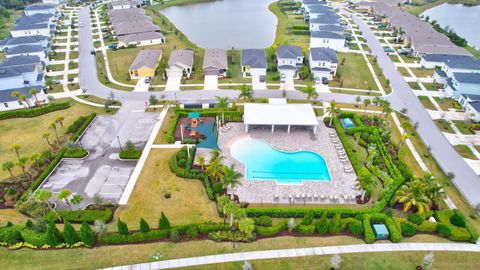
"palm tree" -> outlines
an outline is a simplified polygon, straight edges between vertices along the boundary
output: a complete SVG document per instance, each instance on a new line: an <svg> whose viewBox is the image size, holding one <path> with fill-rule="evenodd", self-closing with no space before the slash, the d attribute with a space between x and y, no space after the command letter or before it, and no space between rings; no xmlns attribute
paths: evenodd
<svg viewBox="0 0 480 270"><path fill-rule="evenodd" d="M210 162L206 167L206 172L208 176L212 179L217 180L222 176L222 170L223 166L220 161L220 159L216 159L216 160Z"/></svg>
<svg viewBox="0 0 480 270"><path fill-rule="evenodd" d="M377 96L378 97L374 97L372 100L372 104L378 107L382 102L383 99L382 98Z"/></svg>
<svg viewBox="0 0 480 270"><path fill-rule="evenodd" d="M74 194L70 200L70 203L74 205L76 205L80 204L83 200L84 198L79 194L75 194L75 196Z"/></svg>
<svg viewBox="0 0 480 270"><path fill-rule="evenodd" d="M72 208L68 198L69 198L72 193L69 189L63 189L58 193L56 198L57 198L58 201L62 201L62 200L66 203L70 210L72 210Z"/></svg>
<svg viewBox="0 0 480 270"><path fill-rule="evenodd" d="M46 214L46 210L47 208L55 212L53 208L52 208L50 204L50 200L52 197L52 192L49 191L44 189L40 189L35 192L33 198L34 196L35 201L36 201L45 205L46 207L44 211L44 217Z"/></svg>
<svg viewBox="0 0 480 270"><path fill-rule="evenodd" d="M39 104L38 98L37 95L39 93L37 89L36 88L32 88L29 90L29 94L34 96L36 101L36 102L34 103Z"/></svg>
<svg viewBox="0 0 480 270"><path fill-rule="evenodd" d="M54 84L53 80L48 78L45 80L45 86L49 89L51 89Z"/></svg>
<svg viewBox="0 0 480 270"><path fill-rule="evenodd" d="M367 107L371 104L371 100L367 98L363 100L364 110L364 115L366 115L366 113Z"/></svg>
<svg viewBox="0 0 480 270"><path fill-rule="evenodd" d="M197 161L200 166L202 170L204 170L206 161L205 155L202 154L202 155L197 156Z"/></svg>
<svg viewBox="0 0 480 270"><path fill-rule="evenodd" d="M20 96L21 96L20 92L16 91L13 91L11 94L11 96L17 98L24 107L26 109L27 109L26 105L20 100Z"/></svg>
<svg viewBox="0 0 480 270"><path fill-rule="evenodd" d="M13 178L14 176L13 177L13 173L12 171L15 165L14 164L12 161L6 161L2 163L2 170L4 171L8 171L11 177Z"/></svg>
<svg viewBox="0 0 480 270"><path fill-rule="evenodd" d="M228 97L224 97L216 96L217 102L218 103L214 106L220 110L222 114L221 123L222 127L224 124L224 111L228 106Z"/></svg>
<svg viewBox="0 0 480 270"><path fill-rule="evenodd" d="M20 159L19 152L21 148L21 146L17 144L15 144L11 146L11 151L12 149L13 153L14 151L17 157L17 159Z"/></svg>
<svg viewBox="0 0 480 270"><path fill-rule="evenodd" d="M398 150L402 148L405 143L408 138L409 140L410 136L409 137L408 133L404 132L401 137L401 139L397 147L397 151L400 151Z"/></svg>
<svg viewBox="0 0 480 270"><path fill-rule="evenodd" d="M43 139L45 139L48 145L53 148L53 146L49 140L50 133L44 133L42 136Z"/></svg>
<svg viewBox="0 0 480 270"><path fill-rule="evenodd" d="M245 84L244 84L239 87L240 93L238 97L239 100L242 99L245 101L248 99L252 99L253 97L253 92L251 88Z"/></svg>
<svg viewBox="0 0 480 270"><path fill-rule="evenodd" d="M59 144L60 142L57 130L56 124L55 122L51 122L49 126L49 129L53 130L55 134L56 139L56 143Z"/></svg>
<svg viewBox="0 0 480 270"><path fill-rule="evenodd" d="M17 163L17 167L18 165L22 170L23 174L27 177L30 178L30 174L28 172L26 168L26 164L28 160L28 158L26 157L20 157Z"/></svg>
<svg viewBox="0 0 480 270"><path fill-rule="evenodd" d="M237 185L241 185L240 179L242 176L242 174L236 171L235 166L233 163L230 167L225 166L222 170L223 172L223 176L221 176L221 182L223 186L223 188L227 188L227 187L231 189L235 188Z"/></svg>
<svg viewBox="0 0 480 270"><path fill-rule="evenodd" d="M30 160L33 161L34 161L37 171L40 171L40 167L39 158L40 155L37 153L35 153L31 155Z"/></svg>
<svg viewBox="0 0 480 270"><path fill-rule="evenodd" d="M27 104L27 106L24 105L24 106L26 109L30 108L30 105L27 100L27 96L24 94L18 96L18 100L22 102L22 104Z"/></svg>
<svg viewBox="0 0 480 270"><path fill-rule="evenodd" d="M417 180L413 180L403 185L397 190L396 195L396 201L404 204L403 211L408 212L413 205L418 209L418 213L421 214L429 210L429 207L431 202L426 193L426 187L422 182Z"/></svg>
<svg viewBox="0 0 480 270"><path fill-rule="evenodd" d="M437 181L435 179L433 175L429 173L427 173L419 180L426 186L427 192L426 190L427 195L431 201L432 204L436 206L440 205L440 204L444 199L446 195L442 185Z"/></svg>
<svg viewBox="0 0 480 270"><path fill-rule="evenodd" d="M330 114L330 117L329 126L332 126L332 121L339 109L338 110L337 104L335 100L333 100L330 102L330 106L325 110Z"/></svg>
<svg viewBox="0 0 480 270"><path fill-rule="evenodd" d="M390 102L388 100L384 100L382 99L381 103L380 101L380 105L382 108L382 114L385 114L385 119L389 113L390 114L393 111L391 107Z"/></svg>
<svg viewBox="0 0 480 270"><path fill-rule="evenodd" d="M302 91L303 93L307 95L307 100L313 99L317 99L318 98L318 94L315 88L310 84L308 84Z"/></svg>
<svg viewBox="0 0 480 270"><path fill-rule="evenodd" d="M66 133L64 132L64 128L63 121L66 119L62 116L60 116L56 118L55 122L57 125L57 123L61 126L62 134L63 132L64 141L66 141Z"/></svg>

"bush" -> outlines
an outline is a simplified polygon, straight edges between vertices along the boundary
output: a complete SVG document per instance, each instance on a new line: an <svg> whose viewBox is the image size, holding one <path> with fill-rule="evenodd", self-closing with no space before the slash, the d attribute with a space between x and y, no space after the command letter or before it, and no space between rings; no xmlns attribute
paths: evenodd
<svg viewBox="0 0 480 270"><path fill-rule="evenodd" d="M80 241L84 243L85 245L89 246L93 246L95 243L95 238L94 234L89 225L85 222L81 225L79 236Z"/></svg>
<svg viewBox="0 0 480 270"><path fill-rule="evenodd" d="M142 218L140 220L139 226L140 224L140 231L146 233L144 232L149 232L150 230L150 228L147 222Z"/></svg>
<svg viewBox="0 0 480 270"><path fill-rule="evenodd" d="M352 220L349 224L348 222L348 228L350 232L354 235L362 235L364 231L364 229L361 221L357 220L353 221Z"/></svg>
<svg viewBox="0 0 480 270"><path fill-rule="evenodd" d="M322 215L322 216L319 221L315 225L317 233L322 234L326 234L328 231L329 226L329 222L327 218L327 212L324 212Z"/></svg>
<svg viewBox="0 0 480 270"><path fill-rule="evenodd" d="M417 231L422 232L436 232L438 223L427 221L425 221L421 223L421 224L417 226Z"/></svg>
<svg viewBox="0 0 480 270"><path fill-rule="evenodd" d="M72 134L71 141L75 142L83 133L90 124L95 118L97 113L93 113L87 116L82 116L80 117L73 123L67 128L67 133Z"/></svg>
<svg viewBox="0 0 480 270"><path fill-rule="evenodd" d="M52 112L66 109L70 107L70 104L67 102L63 102L61 103L52 103L42 107L37 107L29 109L22 109L10 111L1 112L0 115L0 120L4 120L14 118L32 118L36 117Z"/></svg>
<svg viewBox="0 0 480 270"><path fill-rule="evenodd" d="M166 229L170 228L170 223L167 218L164 214L165 213L161 212L161 216L159 220L159 229Z"/></svg>
<svg viewBox="0 0 480 270"><path fill-rule="evenodd" d="M233 238L236 242L251 242L256 239L254 233L250 236L237 232L236 231L233 235L231 231L218 231L216 232L212 232L208 234L208 238L216 242L219 242L232 241Z"/></svg>
<svg viewBox="0 0 480 270"><path fill-rule="evenodd" d="M436 232L440 234L440 235L448 238L449 237L452 235L452 231L450 227L451 226L446 225L442 223L438 223Z"/></svg>
<svg viewBox="0 0 480 270"><path fill-rule="evenodd" d="M127 224L119 219L118 218L117 223L118 232L123 235L127 235L129 232L128 233L128 228Z"/></svg>
<svg viewBox="0 0 480 270"><path fill-rule="evenodd" d="M58 229L53 221L50 221L46 232L46 241L48 245L52 246L56 246L63 242L63 239Z"/></svg>
<svg viewBox="0 0 480 270"><path fill-rule="evenodd" d="M46 233L41 233L34 230L27 229L23 229L20 233L24 241L33 245L39 247L46 245L47 245L47 240Z"/></svg>
<svg viewBox="0 0 480 270"><path fill-rule="evenodd" d="M401 225L402 234L407 237L412 236L416 234L416 229L415 225L409 222L406 222Z"/></svg>
<svg viewBox="0 0 480 270"><path fill-rule="evenodd" d="M333 234L341 232L344 229L342 225L340 214L337 214L330 220L328 228L328 233L332 233Z"/></svg>
<svg viewBox="0 0 480 270"><path fill-rule="evenodd" d="M262 216L255 219L255 225L258 226L271 227L272 225L272 218L267 216Z"/></svg>
<svg viewBox="0 0 480 270"><path fill-rule="evenodd" d="M0 229L0 242L4 242L9 244L11 245L20 242L22 242L22 237L19 228L15 226L8 226L10 227L5 227Z"/></svg>
<svg viewBox="0 0 480 270"><path fill-rule="evenodd" d="M416 214L409 214L408 217L408 221L409 221L414 224L418 225L422 224L422 223L424 220L420 215Z"/></svg>
<svg viewBox="0 0 480 270"><path fill-rule="evenodd" d="M364 215L363 220L363 226L365 239L364 239L367 244L370 244L375 242L376 240L373 230L372 225L371 227L370 219L369 215Z"/></svg>
<svg viewBox="0 0 480 270"><path fill-rule="evenodd" d="M57 216L54 212L50 212L46 215L45 219L50 220L54 220L59 222L66 221L73 223L81 223L86 222L92 225L97 219L105 223L110 222L113 217L112 208L107 208L103 210L57 210L56 213L60 216L61 220L57 220Z"/></svg>
<svg viewBox="0 0 480 270"><path fill-rule="evenodd" d="M282 220L274 224L270 227L266 227L257 225L255 227L255 231L258 235L267 236L274 236L278 234L282 231L286 229L287 229L287 220Z"/></svg>
<svg viewBox="0 0 480 270"><path fill-rule="evenodd" d="M450 217L450 221L452 225L459 227L461 227L465 228L467 223L464 216L457 210L458 211L454 211L454 214Z"/></svg>
<svg viewBox="0 0 480 270"><path fill-rule="evenodd" d="M213 184L213 192L219 194L217 193L222 193L223 189L223 187L222 183L218 182L217 182Z"/></svg>
<svg viewBox="0 0 480 270"><path fill-rule="evenodd" d="M176 230L175 228L170 230L170 240L173 242L178 242L180 239L179 233L177 229Z"/></svg>
<svg viewBox="0 0 480 270"><path fill-rule="evenodd" d="M120 152L119 157L122 159L138 159L140 158L142 154L142 150L140 149L124 149Z"/></svg>
<svg viewBox="0 0 480 270"><path fill-rule="evenodd" d="M190 238L196 238L198 236L199 230L198 232L198 227L194 224L193 224L189 226L186 232L186 235Z"/></svg>
<svg viewBox="0 0 480 270"><path fill-rule="evenodd" d="M64 154L63 157L68 158L82 158L88 155L88 151L86 149L82 148L67 148L67 149Z"/></svg>
<svg viewBox="0 0 480 270"><path fill-rule="evenodd" d="M302 225L311 225L313 221L314 217L314 213L313 211L309 211L304 217L301 222Z"/></svg>
<svg viewBox="0 0 480 270"><path fill-rule="evenodd" d="M73 245L78 242L78 237L75 230L71 224L67 221L64 223L64 227L63 229L65 241L68 245Z"/></svg>
<svg viewBox="0 0 480 270"><path fill-rule="evenodd" d="M300 224L294 228L296 229L295 230L299 232L301 234L306 235L310 235L314 233L315 231L315 225L308 225Z"/></svg>

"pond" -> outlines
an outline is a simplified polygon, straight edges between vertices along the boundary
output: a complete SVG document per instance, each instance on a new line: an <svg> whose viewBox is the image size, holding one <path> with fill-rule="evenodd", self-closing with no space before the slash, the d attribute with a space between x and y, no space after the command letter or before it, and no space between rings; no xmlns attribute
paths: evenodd
<svg viewBox="0 0 480 270"><path fill-rule="evenodd" d="M443 4L426 11L421 15L425 16L429 16L430 20L435 20L443 27L447 26L461 36L465 38L470 45L480 48L480 36L478 27L480 24L480 6L465 6L461 4Z"/></svg>
<svg viewBox="0 0 480 270"><path fill-rule="evenodd" d="M274 43L277 21L276 16L268 10L268 5L274 0L224 0L219 1L171 7L161 10L161 13L165 15L168 19L194 43L203 48L218 48L229 49L233 47L237 49L248 48L265 48L270 46Z"/></svg>

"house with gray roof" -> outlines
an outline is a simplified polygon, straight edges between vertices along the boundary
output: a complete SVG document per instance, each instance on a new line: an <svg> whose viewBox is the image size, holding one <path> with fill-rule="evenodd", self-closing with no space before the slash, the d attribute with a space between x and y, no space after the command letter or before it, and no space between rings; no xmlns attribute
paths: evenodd
<svg viewBox="0 0 480 270"><path fill-rule="evenodd" d="M349 48L346 45L346 36L340 33L327 31L312 31L310 38L310 48L316 48L321 47L334 49L336 51L345 51Z"/></svg>
<svg viewBox="0 0 480 270"><path fill-rule="evenodd" d="M462 94L458 100L459 104L463 107L465 111L465 115L466 115L472 120L476 122L480 122L480 95L478 94L475 95L471 94Z"/></svg>
<svg viewBox="0 0 480 270"><path fill-rule="evenodd" d="M442 69L436 69L433 77L437 83L445 83L447 78L452 77L454 73L471 73L475 72L480 73L480 60L476 59L471 56L462 55L436 54L427 54L422 57L420 63L422 67L429 68L435 68L439 67Z"/></svg>
<svg viewBox="0 0 480 270"><path fill-rule="evenodd" d="M26 6L24 10L24 14L27 16L29 16L37 14L49 14L54 15L56 12L56 5L52 4L42 3L37 3L33 4Z"/></svg>
<svg viewBox="0 0 480 270"><path fill-rule="evenodd" d="M445 92L449 95L458 100L460 96L465 94L476 95L480 95L480 73L453 73L451 77L448 78L445 88Z"/></svg>
<svg viewBox="0 0 480 270"><path fill-rule="evenodd" d="M29 86L25 87L25 86L20 87L11 89L6 89L0 90L0 111L14 110L18 109L22 109L26 107L32 106L38 101L40 102L45 99L45 95L42 86L38 85L39 86ZM12 94L14 92L18 92L20 96L25 94L26 98L25 102L19 101L17 97L13 97ZM38 94L32 95L30 93L32 89L36 90Z"/></svg>
<svg viewBox="0 0 480 270"><path fill-rule="evenodd" d="M136 57L128 69L131 79L147 78L148 77L153 78L156 70L161 59L162 55L162 50L155 50L145 49L147 50L142 50L138 53Z"/></svg>
<svg viewBox="0 0 480 270"><path fill-rule="evenodd" d="M55 26L55 16L50 14L44 14L38 13L40 14L36 14L28 16L22 16L17 19L15 23L10 32L12 37L33 36L40 35L49 37L53 33Z"/></svg>
<svg viewBox="0 0 480 270"><path fill-rule="evenodd" d="M310 69L316 81L324 78L331 79L335 76L337 69L338 63L338 59L335 50L328 48L318 47L320 48L310 48L309 59Z"/></svg>
<svg viewBox="0 0 480 270"><path fill-rule="evenodd" d="M335 13L328 15L324 15L320 16L317 18L310 18L309 22L310 30L311 31L317 31L319 30L319 26L324 25L340 25L340 21L339 19L340 17L336 14Z"/></svg>
<svg viewBox="0 0 480 270"><path fill-rule="evenodd" d="M168 62L168 67L166 71L168 77L175 76L181 76L179 77L185 76L186 78L190 78L191 73L193 69L194 57L194 51L187 49L185 50L175 50L171 52Z"/></svg>
<svg viewBox="0 0 480 270"><path fill-rule="evenodd" d="M252 76L266 76L267 66L266 58L264 50L260 49L244 49L241 53L241 60L242 72L244 77L249 75Z"/></svg>
<svg viewBox="0 0 480 270"><path fill-rule="evenodd" d="M344 34L345 28L342 26L334 24L327 24L325 25L321 25L318 27L318 31L323 31L332 32L340 34Z"/></svg>
<svg viewBox="0 0 480 270"><path fill-rule="evenodd" d="M276 56L279 74L283 74L287 77L296 77L298 74L298 68L303 65L304 57L302 50L299 46L278 46Z"/></svg>
<svg viewBox="0 0 480 270"><path fill-rule="evenodd" d="M40 45L18 45L20 46L11 47L5 52L5 56L8 58L16 56L27 56L34 55L39 57L41 61L46 62L47 62L47 55L44 47Z"/></svg>
<svg viewBox="0 0 480 270"><path fill-rule="evenodd" d="M44 48L46 49L49 45L49 41L48 37L40 35L34 35L32 36L10 37L8 37L0 41L0 50L7 50L7 49L22 45L40 45Z"/></svg>
<svg viewBox="0 0 480 270"><path fill-rule="evenodd" d="M220 77L226 77L226 73L228 66L227 51L223 49L205 49L203 63L202 67L204 75L216 75Z"/></svg>

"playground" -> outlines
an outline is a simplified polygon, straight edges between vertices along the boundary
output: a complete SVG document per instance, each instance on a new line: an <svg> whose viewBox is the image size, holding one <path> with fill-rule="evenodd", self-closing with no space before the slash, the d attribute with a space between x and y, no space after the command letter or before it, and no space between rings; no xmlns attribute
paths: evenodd
<svg viewBox="0 0 480 270"><path fill-rule="evenodd" d="M192 141L198 142L197 148L218 149L217 140L217 134L215 126L215 117L209 116L202 116L197 112L190 112L187 116L183 116L179 118L177 124L174 135L176 141Z"/></svg>

